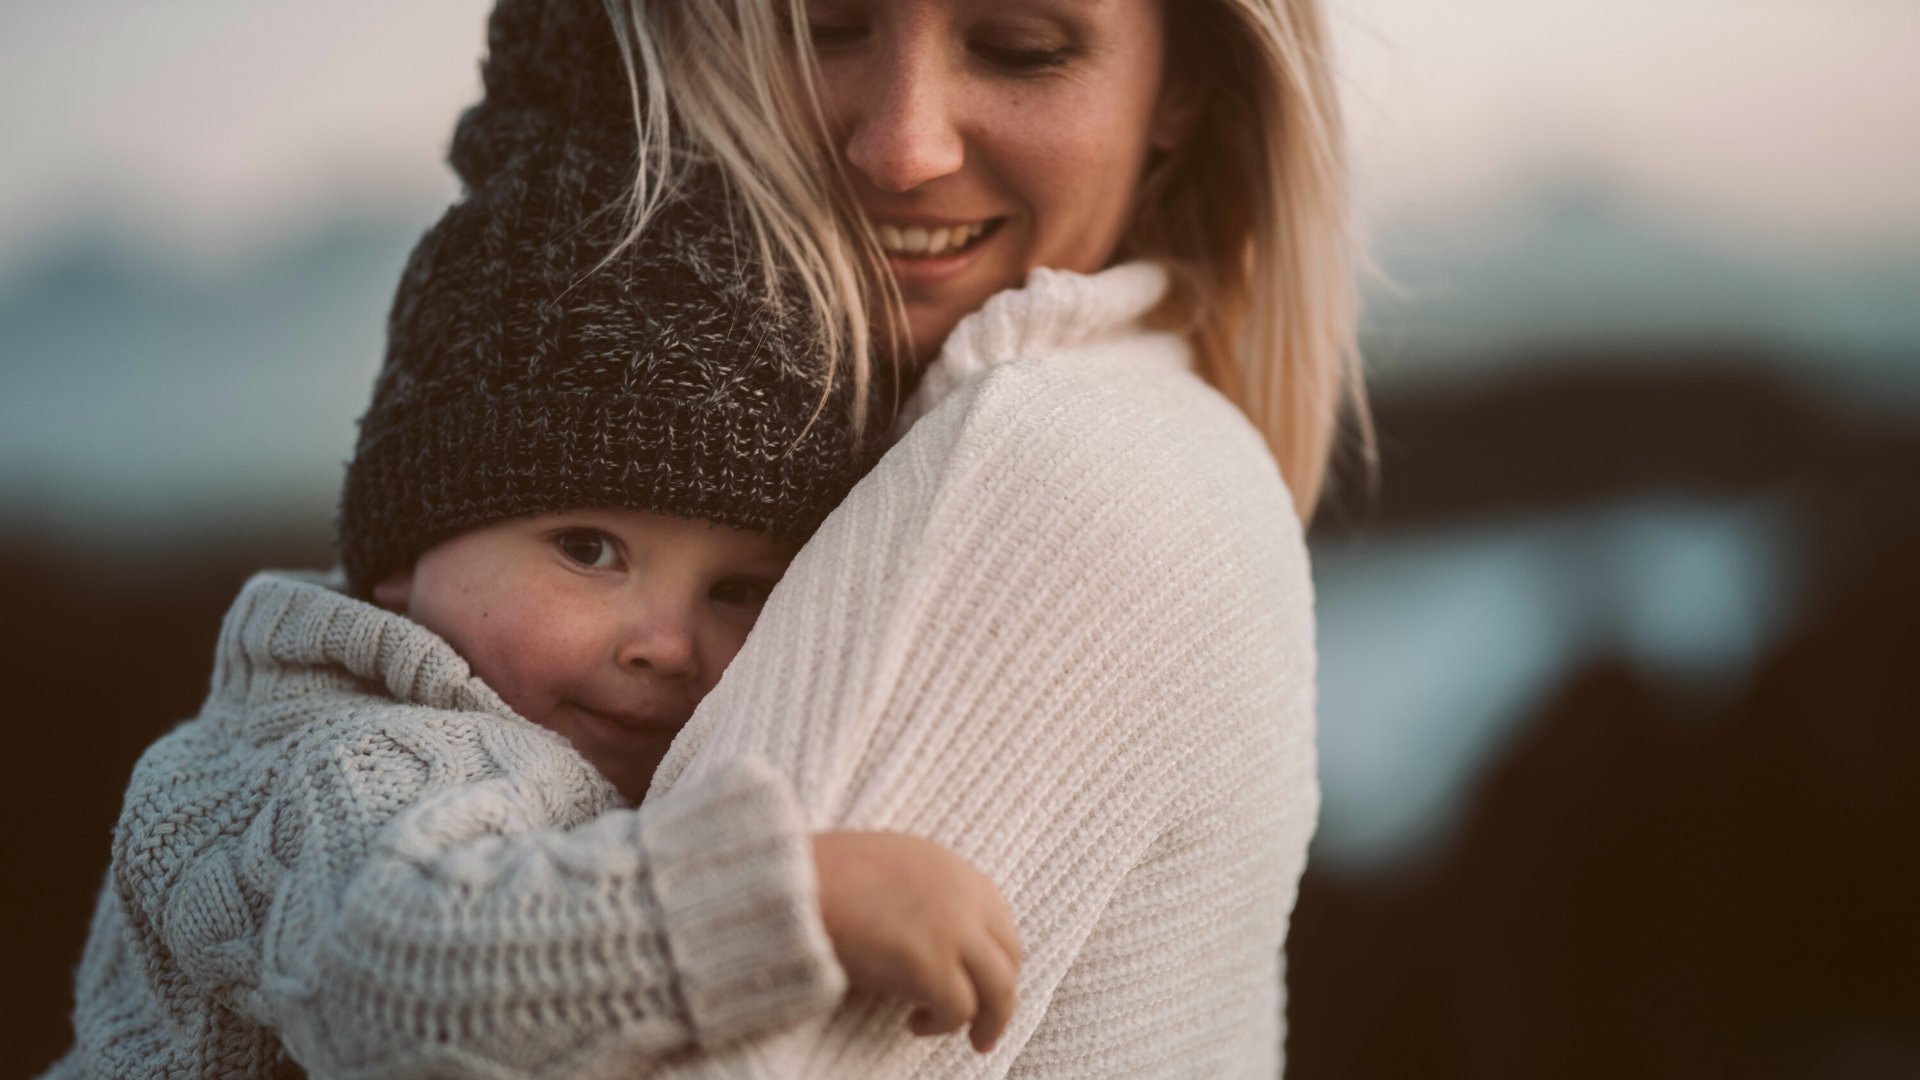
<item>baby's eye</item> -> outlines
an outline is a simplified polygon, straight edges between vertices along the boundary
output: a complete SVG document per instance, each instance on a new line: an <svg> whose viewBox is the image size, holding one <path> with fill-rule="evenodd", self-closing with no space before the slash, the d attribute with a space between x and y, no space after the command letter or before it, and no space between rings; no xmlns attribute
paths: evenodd
<svg viewBox="0 0 1920 1080"><path fill-rule="evenodd" d="M599 569L608 569L616 565L618 553L615 545L608 535L598 530L581 528L565 530L556 537L556 544L568 558L584 566Z"/></svg>
<svg viewBox="0 0 1920 1080"><path fill-rule="evenodd" d="M734 608L757 611L766 602L774 583L759 578L731 578L716 584L709 595L717 603Z"/></svg>

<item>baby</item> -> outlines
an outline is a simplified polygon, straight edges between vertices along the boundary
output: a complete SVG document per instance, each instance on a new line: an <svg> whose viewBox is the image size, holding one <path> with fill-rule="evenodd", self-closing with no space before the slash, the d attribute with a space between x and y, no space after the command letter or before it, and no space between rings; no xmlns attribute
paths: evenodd
<svg viewBox="0 0 1920 1080"><path fill-rule="evenodd" d="M838 395L822 401L815 327L798 313L772 309L717 180L675 194L640 242L609 257L635 153L632 116L600 4L503 2L493 21L484 100L461 119L451 157L467 191L418 245L394 300L386 357L346 480L338 528L343 574L255 576L227 616L203 713L158 740L134 770L77 982L76 1045L49 1076L627 1075L664 1056L773 1030L832 1007L849 987L916 1002L915 1032L969 1031L987 1050L1008 1023L1020 953L1011 915L995 887L956 854L904 834L812 832L784 777L752 757L700 775L635 810L671 740L735 655L791 557L872 460Z"/></svg>

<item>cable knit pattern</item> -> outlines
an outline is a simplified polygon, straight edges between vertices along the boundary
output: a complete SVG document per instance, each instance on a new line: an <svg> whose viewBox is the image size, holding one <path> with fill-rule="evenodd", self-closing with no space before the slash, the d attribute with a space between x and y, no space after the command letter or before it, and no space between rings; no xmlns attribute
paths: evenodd
<svg viewBox="0 0 1920 1080"><path fill-rule="evenodd" d="M263 573L244 589L222 629L212 692L201 716L160 739L137 764L114 837L113 860L77 981L76 1046L52 1076L418 1076L523 1077L628 1076L658 1060L773 1029L831 1006L846 985L819 920L808 831L788 785L763 761L747 755L637 812L561 738L514 715L443 640L413 622L354 600L315 578Z"/></svg>
<svg viewBox="0 0 1920 1080"><path fill-rule="evenodd" d="M828 520L787 572L750 639L664 760L647 800L667 800L742 754L765 756L790 777L811 821L918 833L954 848L999 883L1017 914L1026 952L1014 1022L993 1053L978 1056L960 1038L909 1038L904 1004L853 995L834 1013L664 1070L671 1076L1272 1077L1280 1072L1283 943L1319 802L1315 778L1312 591L1302 531L1276 466L1246 419L1193 374L1181 340L1140 325L1166 285L1159 269L1132 264L1090 276L1043 271L961 323L912 402L918 420Z"/></svg>

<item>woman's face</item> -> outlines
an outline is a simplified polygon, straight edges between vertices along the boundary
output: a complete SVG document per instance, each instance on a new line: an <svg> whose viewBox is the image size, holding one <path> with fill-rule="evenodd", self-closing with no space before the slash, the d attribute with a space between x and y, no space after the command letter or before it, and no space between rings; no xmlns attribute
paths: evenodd
<svg viewBox="0 0 1920 1080"><path fill-rule="evenodd" d="M808 15L831 132L865 210L876 227L904 297L915 355L929 359L957 322L1002 289L1020 285L1035 266L1093 272L1110 262L1129 221L1149 150L1175 145L1191 121L1191 104L1167 86L1162 0L808 0Z"/></svg>

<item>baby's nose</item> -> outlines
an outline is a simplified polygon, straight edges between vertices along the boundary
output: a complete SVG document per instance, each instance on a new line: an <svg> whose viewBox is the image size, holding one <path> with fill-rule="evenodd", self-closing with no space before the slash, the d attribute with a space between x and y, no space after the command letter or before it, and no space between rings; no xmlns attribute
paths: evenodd
<svg viewBox="0 0 1920 1080"><path fill-rule="evenodd" d="M643 618L635 619L624 628L616 652L616 659L621 667L634 670L647 670L659 676L693 676L698 668L693 621L682 612L656 611Z"/></svg>

